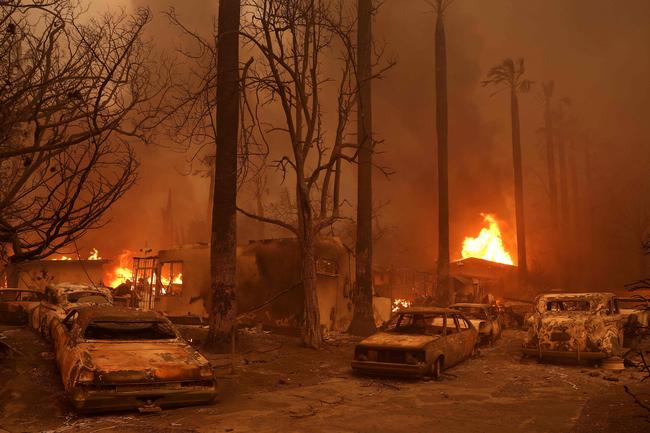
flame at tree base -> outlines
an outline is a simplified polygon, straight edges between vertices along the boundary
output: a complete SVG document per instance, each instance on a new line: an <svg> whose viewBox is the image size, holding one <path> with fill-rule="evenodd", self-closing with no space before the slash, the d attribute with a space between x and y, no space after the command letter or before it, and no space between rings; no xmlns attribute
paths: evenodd
<svg viewBox="0 0 650 433"><path fill-rule="evenodd" d="M477 237L466 237L463 242L462 255L463 259L472 257L494 262L510 265L514 265L512 258L505 248L503 242L501 232L497 222L493 215L487 214L482 214L484 220L489 226L483 227Z"/></svg>

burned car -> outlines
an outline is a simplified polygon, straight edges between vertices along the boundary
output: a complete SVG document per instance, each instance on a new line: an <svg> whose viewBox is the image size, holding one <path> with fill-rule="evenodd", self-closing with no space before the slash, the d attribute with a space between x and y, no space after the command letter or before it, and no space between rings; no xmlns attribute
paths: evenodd
<svg viewBox="0 0 650 433"><path fill-rule="evenodd" d="M478 332L469 320L465 319L461 313L451 309L431 307L414 307L398 311L388 323L382 331L363 340L356 346L351 368L356 372L374 374L441 377L442 370L453 366L472 356L477 351Z"/></svg>
<svg viewBox="0 0 650 433"><path fill-rule="evenodd" d="M461 312L465 318L469 320L474 326L478 330L480 342L492 345L500 336L502 331L498 316L495 308L488 304L468 303L457 303L450 306L450 308Z"/></svg>
<svg viewBox="0 0 650 433"><path fill-rule="evenodd" d="M54 318L61 320L66 317L67 313L73 309L81 306L106 304L111 306L113 302L111 293L108 288L101 286L90 286L81 284L65 283L61 283L56 285L46 287L42 300L36 308L32 312L30 320L31 326L47 339L51 337L51 325Z"/></svg>
<svg viewBox="0 0 650 433"><path fill-rule="evenodd" d="M534 312L528 319L528 333L523 348L524 354L541 357L566 357L578 359L603 359L619 354L623 345L626 322L630 319L619 311L616 296L612 293L560 293L539 295L536 299Z"/></svg>
<svg viewBox="0 0 650 433"><path fill-rule="evenodd" d="M40 291L26 289L0 288L0 323L11 325L24 325L28 324L30 314L40 303L43 295Z"/></svg>
<svg viewBox="0 0 650 433"><path fill-rule="evenodd" d="M160 410L166 407L211 403L216 397L216 383L210 363L181 337L169 320L157 312L110 306L91 306L73 310L62 320L54 319L52 331L57 363L61 374L65 390L75 408L81 412L90 412L137 409L143 412Z"/></svg>

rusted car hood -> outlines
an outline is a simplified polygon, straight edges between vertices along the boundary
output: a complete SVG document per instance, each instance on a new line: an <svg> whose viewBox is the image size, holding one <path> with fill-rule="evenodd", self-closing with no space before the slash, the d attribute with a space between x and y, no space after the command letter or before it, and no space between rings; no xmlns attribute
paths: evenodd
<svg viewBox="0 0 650 433"><path fill-rule="evenodd" d="M142 341L135 343L97 343L91 342L80 344L78 348L90 356L82 355L84 359L89 359L98 379L103 383L124 383L160 381L202 380L200 368L208 364L206 360L190 347L183 344L174 342L164 343Z"/></svg>
<svg viewBox="0 0 650 433"><path fill-rule="evenodd" d="M361 341L359 344L363 346L371 347L395 348L400 349L422 349L425 345L438 339L439 336L404 334L380 332Z"/></svg>

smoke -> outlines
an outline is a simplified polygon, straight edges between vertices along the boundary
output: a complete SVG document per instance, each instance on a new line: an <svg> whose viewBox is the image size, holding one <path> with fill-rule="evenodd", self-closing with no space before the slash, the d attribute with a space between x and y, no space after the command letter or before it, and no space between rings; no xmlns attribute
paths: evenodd
<svg viewBox="0 0 650 433"><path fill-rule="evenodd" d="M507 249L516 257L509 106L508 98L479 86L488 69L507 57L525 57L528 78L536 82L555 80L557 97L570 97L569 115L577 119L579 134L573 142L576 150L578 190L573 198L578 226L589 226L573 253L581 257L574 263L585 280L598 287L618 285L636 278L645 270L639 250L639 220L650 197L639 191L647 191L650 160L649 88L650 57L648 53L650 4L644 0L628 0L624 4L603 0L526 0L464 0L455 2L446 14L449 86L450 199L452 259L459 258L463 237L477 234L482 224L481 212L492 213L500 219ZM376 242L376 262L432 270L437 254L437 212L433 50L435 17L427 1L385 1L376 17L375 36L399 61L373 88L375 135L382 141L376 160L396 172L389 179L375 173L375 203L384 236ZM109 225L88 235L83 244L116 254L122 248L136 248L146 243L157 246L163 230L159 210L164 207L171 188L175 205L174 217L187 242L207 232L198 222L207 214L208 179L182 175L186 155L176 154L156 145L141 149L142 167L139 183L113 210ZM534 268L547 269L554 253L549 242L548 197L543 137L538 130L543 126L543 109L538 87L520 98L529 256ZM149 35L159 48L169 52L178 46L178 34L160 13L172 5L188 25L210 36L218 2L205 0L185 1L122 0L126 6L150 6L156 13ZM347 167L344 195L355 203L354 167ZM251 223L241 218L245 240ZM256 208L250 196L244 195L245 205ZM281 187L269 186L270 195L278 195ZM586 168L587 151L591 162L590 174ZM585 263L600 272L587 271Z"/></svg>

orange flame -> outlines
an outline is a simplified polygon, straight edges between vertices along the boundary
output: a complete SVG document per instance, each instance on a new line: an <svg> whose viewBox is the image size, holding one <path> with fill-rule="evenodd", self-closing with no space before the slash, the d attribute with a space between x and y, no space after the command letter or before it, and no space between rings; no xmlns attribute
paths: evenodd
<svg viewBox="0 0 650 433"><path fill-rule="evenodd" d="M400 299L398 298L393 300L392 307L392 312L396 312L403 308L409 308L411 304L412 303L405 299Z"/></svg>
<svg viewBox="0 0 650 433"><path fill-rule="evenodd" d="M129 250L124 250L116 259L118 265L105 274L105 280L109 282L109 286L114 288L128 281L126 280L132 281L133 276L132 273L132 261L133 253Z"/></svg>
<svg viewBox="0 0 650 433"><path fill-rule="evenodd" d="M58 261L62 261L75 260L71 257L69 257L67 256L63 255L59 258L54 258L50 260Z"/></svg>
<svg viewBox="0 0 650 433"><path fill-rule="evenodd" d="M99 256L98 250L95 248L93 248L87 260L99 260L103 259Z"/></svg>
<svg viewBox="0 0 650 433"><path fill-rule="evenodd" d="M506 250L504 246L500 229L496 220L491 214L482 214L484 220L488 225L488 227L483 227L478 236L474 238L467 236L463 242L462 257L467 258L472 257L504 264L513 265L513 261L510 255Z"/></svg>

